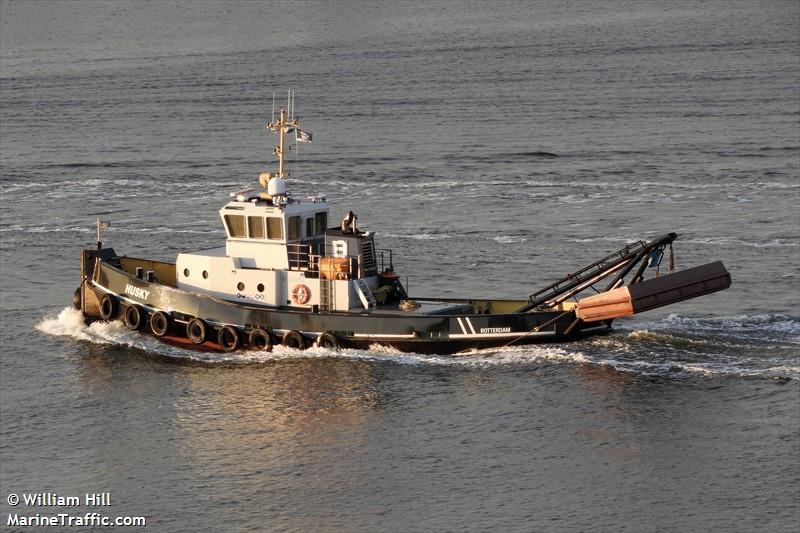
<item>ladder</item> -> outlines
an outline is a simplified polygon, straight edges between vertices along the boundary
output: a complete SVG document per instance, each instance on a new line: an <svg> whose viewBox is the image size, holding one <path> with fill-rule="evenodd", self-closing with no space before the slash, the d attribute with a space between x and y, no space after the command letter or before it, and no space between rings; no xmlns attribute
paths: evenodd
<svg viewBox="0 0 800 533"><path fill-rule="evenodd" d="M351 280L356 289L356 291L365 309L369 309L376 306L377 302L372 293L370 289L366 283L363 279L358 278L358 279Z"/></svg>
<svg viewBox="0 0 800 533"><path fill-rule="evenodd" d="M376 256L372 241L368 239L364 239L362 242L362 250L363 264L364 272L376 272L377 265L376 264Z"/></svg>
<svg viewBox="0 0 800 533"><path fill-rule="evenodd" d="M326 279L320 279L320 310L329 311L335 310L335 293L333 281Z"/></svg>

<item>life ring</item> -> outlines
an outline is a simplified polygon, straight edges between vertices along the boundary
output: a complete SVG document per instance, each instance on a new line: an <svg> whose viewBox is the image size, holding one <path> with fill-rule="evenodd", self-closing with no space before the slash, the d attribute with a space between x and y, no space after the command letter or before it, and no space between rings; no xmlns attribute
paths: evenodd
<svg viewBox="0 0 800 533"><path fill-rule="evenodd" d="M102 320L111 320L116 317L118 308L118 304L117 300L114 296L107 294L103 294L100 300L99 309L99 314Z"/></svg>
<svg viewBox="0 0 800 533"><path fill-rule="evenodd" d="M139 331L144 323L144 314L140 307L136 305L130 305L125 308L123 319L125 326L132 331Z"/></svg>
<svg viewBox="0 0 800 533"><path fill-rule="evenodd" d="M307 345L305 337L297 331L292 330L285 333L282 340L282 344L287 347L301 350L305 349Z"/></svg>
<svg viewBox="0 0 800 533"><path fill-rule="evenodd" d="M305 305L309 301L311 297L311 293L309 287L302 284L298 284L293 288L292 293L292 301L296 304L301 305Z"/></svg>
<svg viewBox="0 0 800 533"><path fill-rule="evenodd" d="M217 339L219 346L226 352L232 352L239 348L240 342L240 338L236 329L229 325L225 325L218 329Z"/></svg>
<svg viewBox="0 0 800 533"><path fill-rule="evenodd" d="M207 327L204 321L198 318L193 318L186 324L186 329L187 337L195 344L202 344L206 339L207 331Z"/></svg>
<svg viewBox="0 0 800 533"><path fill-rule="evenodd" d="M168 332L170 325L170 317L164 311L157 311L151 315L149 321L150 328L153 334L157 337L163 337Z"/></svg>
<svg viewBox="0 0 800 533"><path fill-rule="evenodd" d="M327 349L336 350L338 349L340 345L338 337L332 333L327 331L320 334L317 340L317 346Z"/></svg>
<svg viewBox="0 0 800 533"><path fill-rule="evenodd" d="M272 336L265 330L260 328L256 328L251 330L249 334L248 341L251 348L263 351L272 351Z"/></svg>

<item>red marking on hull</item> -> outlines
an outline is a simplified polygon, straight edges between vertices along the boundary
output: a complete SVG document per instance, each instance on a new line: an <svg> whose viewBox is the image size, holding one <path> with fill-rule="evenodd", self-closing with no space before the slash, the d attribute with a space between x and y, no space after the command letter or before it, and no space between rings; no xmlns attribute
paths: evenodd
<svg viewBox="0 0 800 533"><path fill-rule="evenodd" d="M187 338L176 336L166 335L162 337L153 337L167 344L181 347L182 348L205 352L213 352L222 351L221 347L216 343L210 341L206 341L201 344L196 344Z"/></svg>

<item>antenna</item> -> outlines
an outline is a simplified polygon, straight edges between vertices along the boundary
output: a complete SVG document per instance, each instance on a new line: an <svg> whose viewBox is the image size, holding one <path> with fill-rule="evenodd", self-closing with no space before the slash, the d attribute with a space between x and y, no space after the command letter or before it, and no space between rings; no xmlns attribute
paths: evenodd
<svg viewBox="0 0 800 533"><path fill-rule="evenodd" d="M261 185L269 190L269 183L272 178L278 178L285 179L289 176L289 172L284 172L286 160L285 159L287 152L291 152L292 148L290 144L290 139L285 139L286 133L295 132L295 154L297 154L297 133L300 125L298 120L294 118L294 90L287 91L287 104L286 109L280 108L277 123L274 118L275 108L275 94L273 91L273 119L265 126L278 136L278 145L274 148L272 154L278 157L278 173L269 172L263 173L259 176L259 181ZM297 155L295 159L297 164Z"/></svg>

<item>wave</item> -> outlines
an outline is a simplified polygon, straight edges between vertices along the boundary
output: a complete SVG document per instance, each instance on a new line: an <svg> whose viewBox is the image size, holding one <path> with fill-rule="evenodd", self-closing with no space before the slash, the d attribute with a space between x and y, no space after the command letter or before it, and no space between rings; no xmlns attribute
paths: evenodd
<svg viewBox="0 0 800 533"><path fill-rule="evenodd" d="M12 225L0 228L0 232L42 233L64 232L93 233L97 230L90 225L80 227L76 226L30 226Z"/></svg>
<svg viewBox="0 0 800 533"><path fill-rule="evenodd" d="M789 336L790 340L800 340L800 316L796 316L781 314L740 315L702 318L685 317L673 313L660 320L652 322L639 323L637 327L652 330L671 330L678 329L686 331L717 332L726 334L749 333L754 333L762 337L777 334L781 336Z"/></svg>
<svg viewBox="0 0 800 533"><path fill-rule="evenodd" d="M133 224L128 227L119 225L103 231L120 234L136 233L159 234L217 234L224 235L224 230L216 228L200 229L179 229L165 226L145 227L137 227ZM83 226L29 226L13 225L4 227L0 227L0 233L31 233L35 234L42 233L76 233L93 234L97 229L90 224Z"/></svg>
<svg viewBox="0 0 800 533"><path fill-rule="evenodd" d="M35 326L36 330L49 335L65 337L96 344L126 346L169 358L206 363L260 363L284 360L316 358L338 358L374 361L387 361L404 365L420 365L478 367L550 361L551 362L582 363L589 361L579 352L573 352L554 346L511 347L499 350L477 350L453 356L441 356L402 352L387 346L373 345L367 350L355 349L331 350L319 347L313 347L306 350L297 350L277 344L271 352L250 350L231 353L204 352L181 348L164 343L148 335L129 331L120 321L108 322L95 322L86 326L81 312L68 306L54 316L46 316Z"/></svg>
<svg viewBox="0 0 800 533"><path fill-rule="evenodd" d="M646 341L666 342L659 334L646 330L637 330L624 337L614 336L597 338L591 341L564 346L546 345L531 345L469 351L450 356L408 353L376 344L367 349L345 349L337 351L316 347L301 351L278 345L271 352L250 350L231 353L201 352L165 344L150 336L129 331L119 322L95 322L87 326L81 313L69 306L54 316L44 317L35 327L42 333L96 344L123 346L176 360L209 364L245 364L316 358L322 359L333 358L393 363L402 365L459 367L464 369L537 364L593 365L609 367L619 372L653 376L679 377L683 375L697 375L800 380L800 366L796 358L760 360L760 365L744 356L731 359L722 358L686 361L686 357L660 361L647 351L637 355L631 347ZM661 322L670 325L695 325L695 320L672 316ZM783 319L764 316L762 323L775 325L782 330L787 327ZM800 319L789 317L793 329L800 327Z"/></svg>
<svg viewBox="0 0 800 533"><path fill-rule="evenodd" d="M628 372L650 376L678 375L683 374L709 376L724 376L744 378L762 378L784 380L800 380L800 365L783 365L765 368L758 368L722 362L694 362L672 361L665 362L631 361L611 359L597 360L597 363L610 366L619 371Z"/></svg>
<svg viewBox="0 0 800 533"><path fill-rule="evenodd" d="M679 239L678 242L684 244L712 245L725 246L742 246L758 248L787 247L795 247L800 246L800 243L791 240L786 238L774 238L767 240L747 240L736 237L696 237L698 238ZM565 241L580 243L585 243L605 241L625 243L632 243L643 239L636 239L628 237L610 235L612 236L589 237L585 238L571 237L566 238Z"/></svg>
<svg viewBox="0 0 800 533"><path fill-rule="evenodd" d="M566 238L565 240L570 242L583 243L599 242L603 241L616 242L630 244L638 241L640 239L633 239L625 237L607 236L603 236L601 237L577 238Z"/></svg>
<svg viewBox="0 0 800 533"><path fill-rule="evenodd" d="M769 240L759 240L761 241L746 240L734 237L710 237L706 238L691 238L680 241L684 243L707 245L734 246L742 246L759 248L778 247L797 247L799 242L793 242L788 239L782 238L776 238Z"/></svg>
<svg viewBox="0 0 800 533"><path fill-rule="evenodd" d="M441 240L448 239L453 236L449 234L434 234L428 233L406 234L382 233L381 236L384 237L404 239L421 240Z"/></svg>
<svg viewBox="0 0 800 533"><path fill-rule="evenodd" d="M525 242L527 238L517 235L504 235L502 236L497 236L492 239L499 244L509 244Z"/></svg>
<svg viewBox="0 0 800 533"><path fill-rule="evenodd" d="M562 156L552 152L539 150L537 151L513 152L478 154L470 154L444 155L441 159L448 160L456 160L460 162L468 161L478 163L501 163L506 162L529 161L540 159L556 159Z"/></svg>

